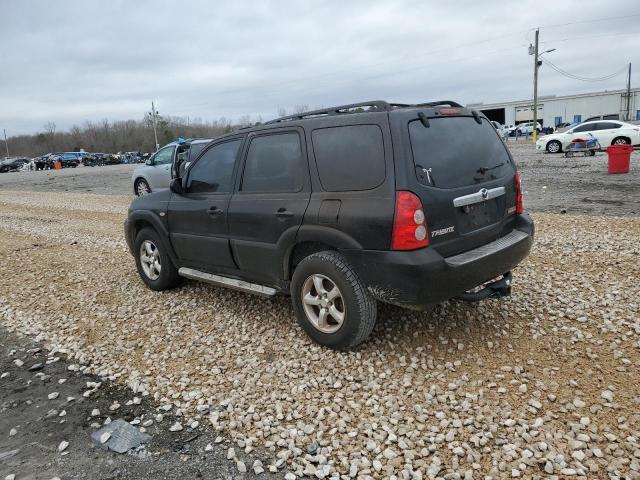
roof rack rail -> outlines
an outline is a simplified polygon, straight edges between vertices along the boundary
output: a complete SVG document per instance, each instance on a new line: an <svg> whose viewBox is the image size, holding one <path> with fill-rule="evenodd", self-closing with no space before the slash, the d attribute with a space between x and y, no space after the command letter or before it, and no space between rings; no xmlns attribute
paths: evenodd
<svg viewBox="0 0 640 480"><path fill-rule="evenodd" d="M367 111L389 111L398 108L423 107L448 106L451 107L465 108L460 104L449 100L444 100L418 104L390 103L378 99L373 101L361 102L322 109L304 112L292 115L281 117L265 122L264 125L272 124L296 120L349 113L357 113L353 110L369 107Z"/></svg>
<svg viewBox="0 0 640 480"><path fill-rule="evenodd" d="M335 115L347 113L355 113L350 111L355 109L369 107L369 111L387 111L391 109L392 105L385 101L376 100L374 101L370 101L344 105L322 109L304 112L298 114L281 117L266 122L263 124L271 124L289 121L322 116Z"/></svg>

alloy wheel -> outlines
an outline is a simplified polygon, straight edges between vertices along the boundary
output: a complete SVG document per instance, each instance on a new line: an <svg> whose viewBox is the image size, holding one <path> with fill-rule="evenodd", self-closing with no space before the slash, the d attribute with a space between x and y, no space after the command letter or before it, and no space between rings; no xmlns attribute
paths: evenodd
<svg viewBox="0 0 640 480"><path fill-rule="evenodd" d="M142 180L141 180L137 182L136 191L138 196L142 196L150 193L150 188L146 181Z"/></svg>
<svg viewBox="0 0 640 480"><path fill-rule="evenodd" d="M340 329L343 324L345 317L345 305L341 292L335 283L330 279L323 275L315 274L308 277L304 282L301 293L303 306L306 316L315 328L324 333L334 333Z"/></svg>
<svg viewBox="0 0 640 480"><path fill-rule="evenodd" d="M151 280L156 280L160 277L161 269L161 261L158 248L156 247L154 243L149 240L145 240L141 243L140 250L140 260L142 268L146 276Z"/></svg>

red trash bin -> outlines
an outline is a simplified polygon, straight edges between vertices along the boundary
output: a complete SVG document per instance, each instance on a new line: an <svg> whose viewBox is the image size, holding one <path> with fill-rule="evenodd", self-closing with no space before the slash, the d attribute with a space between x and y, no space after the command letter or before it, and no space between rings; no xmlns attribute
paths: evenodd
<svg viewBox="0 0 640 480"><path fill-rule="evenodd" d="M613 145L607 147L608 161L608 173L612 174L621 173L628 173L630 169L630 160L633 149L633 145Z"/></svg>

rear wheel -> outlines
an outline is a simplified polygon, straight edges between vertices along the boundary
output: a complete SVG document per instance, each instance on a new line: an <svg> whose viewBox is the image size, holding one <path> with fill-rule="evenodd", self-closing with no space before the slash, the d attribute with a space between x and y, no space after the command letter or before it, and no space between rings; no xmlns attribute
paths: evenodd
<svg viewBox="0 0 640 480"><path fill-rule="evenodd" d="M612 145L623 145L630 144L630 140L624 137L617 137L612 141Z"/></svg>
<svg viewBox="0 0 640 480"><path fill-rule="evenodd" d="M562 146L560 142L556 140L551 140L553 141L548 142L546 146L546 149L548 153L557 153L561 152L562 148Z"/></svg>
<svg viewBox="0 0 640 480"><path fill-rule="evenodd" d="M136 196L142 196L151 193L151 190L149 185L146 180L142 179L137 179L135 185Z"/></svg>
<svg viewBox="0 0 640 480"><path fill-rule="evenodd" d="M341 254L331 251L324 251L307 256L295 269L291 285L292 301L298 322L314 341L329 348L342 350L351 348L365 341L372 332L376 319L376 303L363 284L353 268Z"/></svg>
<svg viewBox="0 0 640 480"><path fill-rule="evenodd" d="M156 231L150 228L143 228L136 236L134 252L137 270L141 278L150 289L157 291L167 290L176 287L180 282L180 278L177 271L163 245Z"/></svg>

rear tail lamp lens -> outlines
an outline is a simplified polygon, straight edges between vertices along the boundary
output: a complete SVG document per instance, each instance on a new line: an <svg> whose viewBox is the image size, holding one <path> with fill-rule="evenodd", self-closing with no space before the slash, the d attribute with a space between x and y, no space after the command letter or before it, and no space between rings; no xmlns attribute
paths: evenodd
<svg viewBox="0 0 640 480"><path fill-rule="evenodd" d="M515 177L515 190L516 198L515 213L519 215L524 213L523 201L522 194L522 189L520 176L518 172L516 172Z"/></svg>
<svg viewBox="0 0 640 480"><path fill-rule="evenodd" d="M416 195L411 192L403 191L397 191L396 196L395 214L391 246L392 250L413 250L425 247L429 245L428 234L424 211L420 200Z"/></svg>

